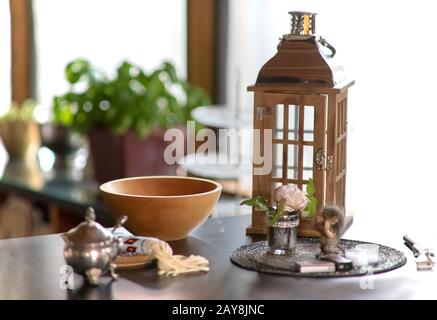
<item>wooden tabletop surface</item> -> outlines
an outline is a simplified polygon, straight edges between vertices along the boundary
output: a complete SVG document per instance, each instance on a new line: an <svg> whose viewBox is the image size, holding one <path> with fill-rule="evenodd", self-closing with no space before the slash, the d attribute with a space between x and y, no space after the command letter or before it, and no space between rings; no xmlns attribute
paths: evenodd
<svg viewBox="0 0 437 320"><path fill-rule="evenodd" d="M60 269L65 263L63 257L63 242L58 235L53 235L5 240L0 241L0 299L381 299L390 299L437 298L435 287L437 276L435 272L417 272L411 254L405 250L409 262L402 268L383 274L363 277L322 279L300 278L263 274L242 269L231 263L229 256L234 249L250 240L244 233L249 221L249 215L232 217L209 219L187 239L170 243L175 252L186 255L197 254L207 257L210 261L211 272L201 274L168 278L158 276L155 268L147 268L119 271L121 277L118 281L110 283L106 277L100 286L96 287L83 286L82 276L74 276L74 290L61 289L62 275ZM354 232L348 231L345 238L351 238Z"/></svg>

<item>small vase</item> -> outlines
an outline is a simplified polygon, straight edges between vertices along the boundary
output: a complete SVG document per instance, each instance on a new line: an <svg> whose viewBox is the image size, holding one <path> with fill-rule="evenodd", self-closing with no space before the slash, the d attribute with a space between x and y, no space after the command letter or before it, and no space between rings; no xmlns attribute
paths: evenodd
<svg viewBox="0 0 437 320"><path fill-rule="evenodd" d="M285 212L284 213L277 222L272 225L269 224L269 222L275 214L269 214L266 216L267 220L267 232L268 252L275 255L289 255L294 253L296 247L297 241L297 230L299 223L299 212Z"/></svg>

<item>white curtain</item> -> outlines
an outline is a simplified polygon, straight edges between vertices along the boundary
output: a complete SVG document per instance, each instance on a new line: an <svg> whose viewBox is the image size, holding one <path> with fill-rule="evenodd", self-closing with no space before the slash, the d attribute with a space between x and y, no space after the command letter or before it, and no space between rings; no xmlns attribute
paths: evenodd
<svg viewBox="0 0 437 320"><path fill-rule="evenodd" d="M247 85L253 84L260 68L276 51L279 37L289 32L289 18L287 12L291 10L304 10L317 12L317 34L323 36L337 49L338 57L349 76L356 80L356 85L350 89L347 198L349 209L356 210L355 222L363 233L367 227L380 231L396 225L400 233L423 228L437 235L437 208L434 201L437 190L437 103L435 96L437 89L437 67L436 34L437 30L436 3L428 0L405 1L385 0L348 1L230 0L230 41L228 57L228 104L235 102L235 75L238 68L242 81L240 96L245 112L251 112L252 102L251 94L246 92Z"/></svg>

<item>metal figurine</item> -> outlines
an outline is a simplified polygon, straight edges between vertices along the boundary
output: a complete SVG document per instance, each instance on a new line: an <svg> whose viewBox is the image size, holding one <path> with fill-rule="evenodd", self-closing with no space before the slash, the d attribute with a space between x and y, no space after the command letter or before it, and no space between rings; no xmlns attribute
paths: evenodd
<svg viewBox="0 0 437 320"><path fill-rule="evenodd" d="M322 210L320 215L316 218L314 227L321 234L320 241L320 247L322 254L340 253L339 243L342 229L344 225L344 215L343 211L339 208L335 206L325 206Z"/></svg>
<svg viewBox="0 0 437 320"><path fill-rule="evenodd" d="M118 220L111 232L95 221L95 212L91 207L86 210L85 221L69 231L61 235L65 243L64 252L64 257L67 264L71 266L76 273L84 275L90 284L97 285L99 281L100 276L109 273L114 281L118 276L115 272L115 266L113 262L116 257L120 252L122 244L121 238L114 235L114 231L126 222L127 217L123 216Z"/></svg>

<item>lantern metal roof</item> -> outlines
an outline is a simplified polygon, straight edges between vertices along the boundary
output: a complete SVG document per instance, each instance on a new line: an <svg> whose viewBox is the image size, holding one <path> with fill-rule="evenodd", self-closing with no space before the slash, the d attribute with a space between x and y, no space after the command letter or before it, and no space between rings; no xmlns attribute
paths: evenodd
<svg viewBox="0 0 437 320"><path fill-rule="evenodd" d="M343 68L338 62L335 57L336 51L325 39L321 37L317 39L315 33L315 13L296 11L289 12L291 16L291 33L283 35L280 40L277 53L269 60L262 67L258 75L255 87L269 85L279 85L327 88L334 88L343 82L347 80ZM254 87L249 87L249 90L254 90Z"/></svg>

